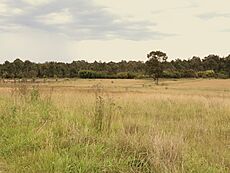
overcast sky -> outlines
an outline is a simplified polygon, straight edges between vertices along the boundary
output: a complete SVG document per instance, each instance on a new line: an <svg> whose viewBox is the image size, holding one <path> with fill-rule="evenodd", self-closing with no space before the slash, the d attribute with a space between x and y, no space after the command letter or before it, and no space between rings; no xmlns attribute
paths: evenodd
<svg viewBox="0 0 230 173"><path fill-rule="evenodd" d="M11 61L18 57L25 61L27 59L35 62L56 61L70 62L74 60L100 61L140 60L145 61L147 53L152 50L160 50L166 52L171 59L180 58L189 58L194 55L203 57L209 54L216 54L223 56L230 54L230 0L0 0L0 62L7 60Z"/></svg>

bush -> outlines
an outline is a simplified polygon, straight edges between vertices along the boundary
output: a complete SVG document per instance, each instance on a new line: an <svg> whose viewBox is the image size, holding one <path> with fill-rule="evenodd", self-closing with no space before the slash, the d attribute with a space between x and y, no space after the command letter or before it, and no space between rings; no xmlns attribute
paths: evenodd
<svg viewBox="0 0 230 173"><path fill-rule="evenodd" d="M178 71L170 70L166 70L168 71L163 71L163 77L166 78L180 78L181 77L181 73Z"/></svg>
<svg viewBox="0 0 230 173"><path fill-rule="evenodd" d="M98 72L90 70L80 70L78 74L80 78L89 78L87 79L103 78L118 79L133 79L137 77L137 75L133 73L127 72L123 72L116 74L108 74L105 72Z"/></svg>
<svg viewBox="0 0 230 173"><path fill-rule="evenodd" d="M180 77L187 78L197 78L198 77L197 73L193 70L183 70L182 72L182 76Z"/></svg>
<svg viewBox="0 0 230 173"><path fill-rule="evenodd" d="M80 70L78 74L80 78L90 78L88 79L97 78L106 78L107 76L105 73L101 72L97 72L90 70Z"/></svg>
<svg viewBox="0 0 230 173"><path fill-rule="evenodd" d="M149 75L141 74L137 74L135 78L138 79L144 79L149 78Z"/></svg>
<svg viewBox="0 0 230 173"><path fill-rule="evenodd" d="M173 70L167 70L163 72L163 77L166 78L196 78L198 77L197 73L193 70L179 70L181 71Z"/></svg>
<svg viewBox="0 0 230 173"><path fill-rule="evenodd" d="M136 74L128 72L121 72L117 74L117 76L116 74L117 78L122 79L132 79L136 78Z"/></svg>
<svg viewBox="0 0 230 173"><path fill-rule="evenodd" d="M223 79L228 79L229 77L227 73L223 71L222 71L216 74L217 79L218 78Z"/></svg>
<svg viewBox="0 0 230 173"><path fill-rule="evenodd" d="M207 70L205 71L200 71L196 74L198 74L198 77L205 78L209 78L216 77L216 75L214 71L212 70Z"/></svg>

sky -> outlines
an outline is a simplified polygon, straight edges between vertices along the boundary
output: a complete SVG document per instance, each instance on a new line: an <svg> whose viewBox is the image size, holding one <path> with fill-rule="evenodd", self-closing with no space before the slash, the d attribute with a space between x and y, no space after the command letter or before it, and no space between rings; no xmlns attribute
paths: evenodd
<svg viewBox="0 0 230 173"><path fill-rule="evenodd" d="M200 56L201 58L210 54L217 54L221 56L226 56L230 54L230 48L229 44L230 36L230 0L0 0L0 62L8 61L12 61L17 58L38 62L55 61L70 62L78 60L85 60L90 62L97 61L105 61L136 60L145 61L148 53L153 50L160 50L166 53L170 60L178 58L187 59L193 56Z"/></svg>

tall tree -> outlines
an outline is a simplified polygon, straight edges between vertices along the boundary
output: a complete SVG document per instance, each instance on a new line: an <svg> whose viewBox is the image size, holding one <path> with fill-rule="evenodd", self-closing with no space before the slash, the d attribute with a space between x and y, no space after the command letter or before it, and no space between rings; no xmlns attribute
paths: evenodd
<svg viewBox="0 0 230 173"><path fill-rule="evenodd" d="M162 63L167 61L167 57L166 53L159 51L153 51L151 52L147 55L148 60L149 59L146 63L146 64L148 68L147 70L150 76L151 75L153 77L156 82L157 86L159 82L159 78L162 76L163 70L163 65Z"/></svg>
<svg viewBox="0 0 230 173"><path fill-rule="evenodd" d="M207 70L214 70L216 72L220 71L220 57L217 55L208 55L208 56L204 58L203 62L204 66L206 69Z"/></svg>
<svg viewBox="0 0 230 173"><path fill-rule="evenodd" d="M189 66L190 64L190 69L197 71L202 71L203 69L202 62L200 58L201 57L193 56L192 59L188 60Z"/></svg>
<svg viewBox="0 0 230 173"><path fill-rule="evenodd" d="M229 79L230 77L230 55L228 55L225 60L225 68L228 74Z"/></svg>

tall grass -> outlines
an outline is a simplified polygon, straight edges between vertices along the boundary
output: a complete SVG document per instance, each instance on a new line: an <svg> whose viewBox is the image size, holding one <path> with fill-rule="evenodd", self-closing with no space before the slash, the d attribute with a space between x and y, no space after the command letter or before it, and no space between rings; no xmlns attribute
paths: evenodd
<svg viewBox="0 0 230 173"><path fill-rule="evenodd" d="M112 120L113 116L116 114L114 114L115 108L114 110L115 104L112 97L109 97L108 93L106 94L102 85L100 84L98 84L94 86L95 98L95 103L94 122L94 127L97 132L101 133L103 132L109 134L111 130Z"/></svg>
<svg viewBox="0 0 230 173"><path fill-rule="evenodd" d="M230 171L230 154L229 149L230 133L230 97L223 94L223 97L205 94L198 94L186 91L180 92L159 87L154 88L152 92L145 88L140 88L140 92L133 92L130 85L123 85L119 90L115 87L121 84L114 81L113 88L109 88L105 85L97 85L92 88L83 90L73 89L66 87L41 86L34 87L27 85L14 86L12 91L3 91L10 94L0 96L0 172L21 173L40 173L71 173L80 172L84 173L97 172L143 172L156 173L166 172L185 173L189 172L226 173ZM121 90L129 87L127 92ZM89 85L94 85L89 81ZM173 87L169 84L168 88Z"/></svg>

